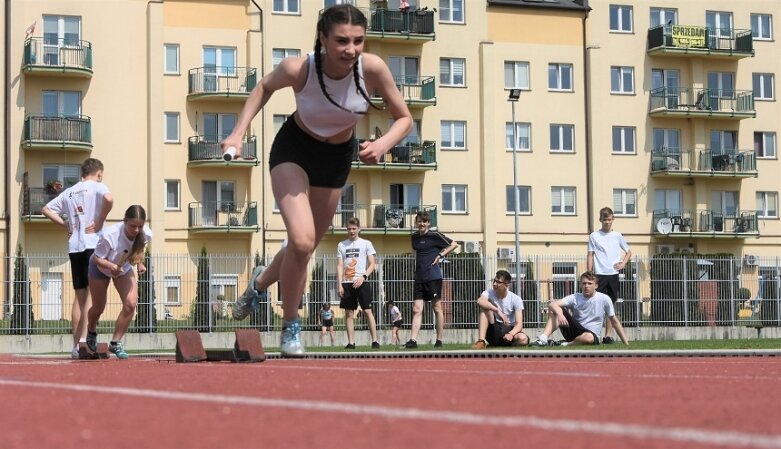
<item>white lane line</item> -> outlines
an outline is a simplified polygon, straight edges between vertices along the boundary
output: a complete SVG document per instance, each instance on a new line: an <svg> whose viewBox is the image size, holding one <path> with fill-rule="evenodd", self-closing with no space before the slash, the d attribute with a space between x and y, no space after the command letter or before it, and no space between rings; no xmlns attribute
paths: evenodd
<svg viewBox="0 0 781 449"><path fill-rule="evenodd" d="M499 427L523 428L605 436L625 437L643 440L650 439L679 442L707 444L730 447L743 447L776 449L781 448L781 436L691 428L666 427L590 421L540 418L533 416L499 416L442 410L429 410L405 407L378 406L333 402L287 399L279 399L198 393L175 392L145 389L64 384L0 379L0 386L64 390L166 400L210 403L260 407L272 407L298 410L341 413L363 416L369 415L388 419L423 420L441 422L448 424L462 424Z"/></svg>

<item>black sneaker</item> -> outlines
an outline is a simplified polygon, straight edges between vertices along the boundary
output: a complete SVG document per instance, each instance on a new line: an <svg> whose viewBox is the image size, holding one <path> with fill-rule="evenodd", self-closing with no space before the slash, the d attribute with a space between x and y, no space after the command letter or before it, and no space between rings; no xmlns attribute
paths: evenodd
<svg viewBox="0 0 781 449"><path fill-rule="evenodd" d="M375 341L373 341L371 347L373 349L380 349L381 346L380 346L379 342Z"/></svg>
<svg viewBox="0 0 781 449"><path fill-rule="evenodd" d="M407 349L417 349L418 346L416 341L414 340L410 340L403 346Z"/></svg>
<svg viewBox="0 0 781 449"><path fill-rule="evenodd" d="M443 346L443 342L440 340L436 340L435 345L434 343L434 348L442 348Z"/></svg>
<svg viewBox="0 0 781 449"><path fill-rule="evenodd" d="M356 348L355 344L351 343L349 343L343 348L346 350L352 350L356 349Z"/></svg>
<svg viewBox="0 0 781 449"><path fill-rule="evenodd" d="M550 341L546 342L544 342L539 339L538 339L533 342L530 343L529 346L534 347L545 347L549 346Z"/></svg>
<svg viewBox="0 0 781 449"><path fill-rule="evenodd" d="M612 344L615 342L613 338L608 336L603 338L602 341L603 344Z"/></svg>

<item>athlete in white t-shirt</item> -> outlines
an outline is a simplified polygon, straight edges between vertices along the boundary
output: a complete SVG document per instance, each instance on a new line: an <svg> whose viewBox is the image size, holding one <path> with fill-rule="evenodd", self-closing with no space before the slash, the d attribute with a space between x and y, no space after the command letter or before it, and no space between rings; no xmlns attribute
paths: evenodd
<svg viewBox="0 0 781 449"><path fill-rule="evenodd" d="M488 346L521 346L529 344L529 337L522 331L523 323L523 303L521 297L509 290L509 286L512 280L511 274L505 270L498 270L492 282L493 288L484 291L476 301L480 309L479 322L479 337L471 349L484 349Z"/></svg>
<svg viewBox="0 0 781 449"><path fill-rule="evenodd" d="M377 337L376 323L372 309L372 297L371 286L366 282L375 269L375 258L376 252L371 242L359 237L360 227L360 222L358 218L353 217L347 220L347 230L348 238L337 245L337 268L338 290L341 299L340 306L346 313L345 318L348 340L345 349L355 349L354 315L359 305L365 314L372 340L372 348L377 349L381 348Z"/></svg>

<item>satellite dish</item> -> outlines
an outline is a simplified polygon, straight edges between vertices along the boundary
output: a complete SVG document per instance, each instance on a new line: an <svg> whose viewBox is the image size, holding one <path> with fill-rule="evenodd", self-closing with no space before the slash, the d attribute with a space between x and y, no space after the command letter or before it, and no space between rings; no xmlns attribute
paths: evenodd
<svg viewBox="0 0 781 449"><path fill-rule="evenodd" d="M672 231L673 227L672 222L670 218L660 218L657 223L656 228L659 233L666 235Z"/></svg>

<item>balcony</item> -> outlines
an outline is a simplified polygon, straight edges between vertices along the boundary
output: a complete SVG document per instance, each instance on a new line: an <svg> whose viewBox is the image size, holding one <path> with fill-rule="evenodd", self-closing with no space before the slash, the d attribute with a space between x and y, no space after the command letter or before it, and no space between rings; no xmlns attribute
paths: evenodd
<svg viewBox="0 0 781 449"><path fill-rule="evenodd" d="M662 87L650 90L649 115L654 117L732 119L754 118L756 114L752 90L728 90L693 88L680 88Z"/></svg>
<svg viewBox="0 0 781 449"><path fill-rule="evenodd" d="M252 135L246 137L242 147L242 158L227 162L224 160L219 138L216 136L193 136L188 138L188 167L220 166L238 168L259 165L260 161L257 157L257 149L256 136Z"/></svg>
<svg viewBox="0 0 781 449"><path fill-rule="evenodd" d="M91 118L86 116L50 116L35 114L28 114L25 118L23 136L21 144L25 150L44 150L91 151L93 147L91 139Z"/></svg>
<svg viewBox="0 0 781 449"><path fill-rule="evenodd" d="M670 56L698 56L712 58L740 59L754 56L753 41L751 30L744 30L682 25L664 25L650 28L647 35L648 47L647 53L651 55Z"/></svg>
<svg viewBox="0 0 781 449"><path fill-rule="evenodd" d="M257 202L213 202L196 202L190 203L188 216L189 220L188 227L191 232L216 233L250 233L259 231Z"/></svg>
<svg viewBox="0 0 781 449"><path fill-rule="evenodd" d="M361 162L358 157L358 146L354 152L352 165L354 169L369 170L437 170L436 151L436 141L424 141L419 144L410 144L398 145L392 148L378 164L366 164ZM365 140L359 140L360 143Z"/></svg>
<svg viewBox="0 0 781 449"><path fill-rule="evenodd" d="M712 152L709 148L701 151L670 149L656 150L652 152L651 170L650 175L658 177L664 176L693 177L750 178L758 176L755 153L749 149L744 151L738 150Z"/></svg>
<svg viewBox="0 0 781 449"><path fill-rule="evenodd" d="M218 67L205 67L190 69L188 73L188 100L197 101L201 100L212 101L219 101L223 100L243 102L255 86L257 81L256 68L216 66Z"/></svg>
<svg viewBox="0 0 781 449"><path fill-rule="evenodd" d="M408 76L406 77L395 77L396 84L409 108L423 108L436 105L435 77L431 76L424 77ZM384 102L378 93L373 93L371 99L373 104L377 106L383 106Z"/></svg>
<svg viewBox="0 0 781 449"><path fill-rule="evenodd" d="M55 39L39 37L35 37L25 40L22 69L25 74L32 75L75 77L91 78L93 73L91 43L87 41L68 39Z"/></svg>
<svg viewBox="0 0 781 449"><path fill-rule="evenodd" d="M362 224L361 230L362 234L392 234L407 235L417 229L415 222L416 214L422 210L428 211L431 217L431 227L435 228L437 224L437 206L433 205L411 206L405 206L389 204L375 204L363 205L357 204L350 207L342 206L337 210L332 222L332 232L341 232L346 226L348 220L352 217L357 217Z"/></svg>
<svg viewBox="0 0 781 449"><path fill-rule="evenodd" d="M740 211L729 214L714 210L654 210L653 215L653 227L652 232L656 235L665 235L669 237L685 237L740 238L759 237L757 211ZM668 234L664 225L667 220L672 224L671 229ZM660 225L662 219L666 220Z"/></svg>
<svg viewBox="0 0 781 449"><path fill-rule="evenodd" d="M22 192L22 198L20 212L21 221L49 222L49 219L42 214L42 209L46 204L57 196L57 193L50 193L43 187L38 188L34 187L25 187Z"/></svg>
<svg viewBox="0 0 781 449"><path fill-rule="evenodd" d="M435 40L435 34L434 30L435 24L434 11L424 10L415 10L404 12L397 9L388 9L379 8L369 11L364 8L363 12L370 18L367 33L367 41L377 40L390 41L394 43L401 43L420 44Z"/></svg>

